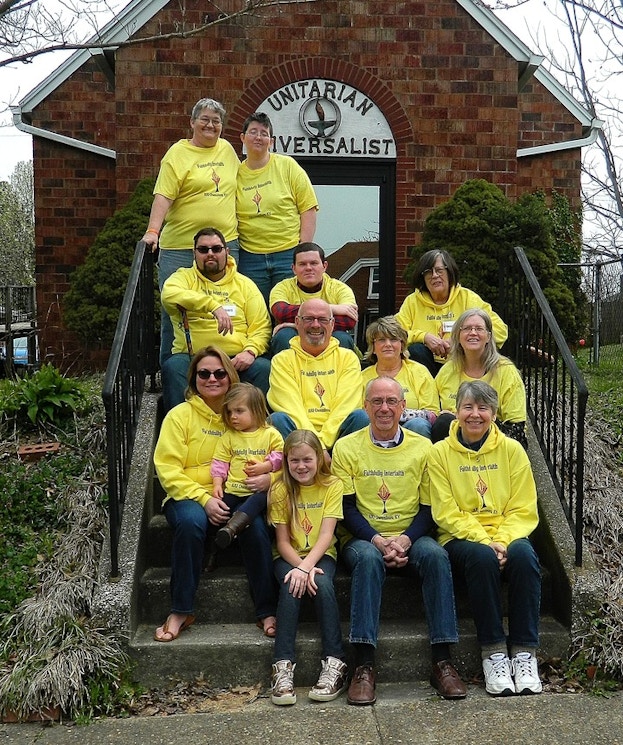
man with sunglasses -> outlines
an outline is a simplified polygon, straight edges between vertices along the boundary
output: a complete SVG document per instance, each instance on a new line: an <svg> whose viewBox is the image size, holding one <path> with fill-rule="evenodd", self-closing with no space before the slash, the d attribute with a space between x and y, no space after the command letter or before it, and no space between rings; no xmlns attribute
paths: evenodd
<svg viewBox="0 0 623 745"><path fill-rule="evenodd" d="M238 272L235 261L230 257L224 237L216 228L208 227L199 231L194 237L194 259L192 268L179 269L167 279L162 289L162 303L173 322L174 336L172 355L162 366L163 397L166 411L184 400L188 369L193 351L211 345L217 346L229 356L242 381L250 382L267 393L270 362L261 356L267 351L271 333L271 325L264 299L253 281Z"/></svg>

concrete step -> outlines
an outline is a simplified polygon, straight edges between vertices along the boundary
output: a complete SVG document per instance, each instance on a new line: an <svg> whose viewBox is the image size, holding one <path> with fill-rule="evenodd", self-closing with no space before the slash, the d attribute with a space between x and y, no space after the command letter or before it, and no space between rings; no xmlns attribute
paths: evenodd
<svg viewBox="0 0 623 745"><path fill-rule="evenodd" d="M255 617L245 574L232 552L227 559L228 565L218 567L216 571L202 574L196 598L196 615L204 623L225 624L243 621L251 623ZM381 612L381 618L390 620L408 618L424 620L419 578L388 574L384 588ZM170 569L166 567L151 567L145 571L138 585L137 605L139 622L156 625L162 622L163 617L170 605L170 593L169 589ZM350 613L350 577L344 567L339 564L335 579L336 592L342 620L348 620ZM465 587L458 580L455 584L455 599L458 617L472 617ZM541 615L552 615L551 576L544 568L543 573ZM313 604L309 598L304 598L301 616L302 620L315 620ZM506 613L506 592L504 592L504 609Z"/></svg>
<svg viewBox="0 0 623 745"><path fill-rule="evenodd" d="M157 686L170 679L190 680L201 675L213 686L218 688L238 685L269 684L273 644L253 623L197 623L169 644L153 641L154 624L140 624L130 641L129 652L136 665L134 673L144 686ZM379 681L385 683L410 682L428 679L430 672L430 645L425 621L413 620L382 621L376 659ZM309 622L300 622L297 639L297 665L295 677L297 686L311 686L317 678L320 668L321 647L318 624ZM460 623L460 642L453 650L453 659L461 675L467 680L481 671L479 649L471 620L463 619ZM541 618L541 643L539 655L546 659L564 656L569 644L569 631L555 620L548 616ZM347 623L342 626L345 650L349 654Z"/></svg>

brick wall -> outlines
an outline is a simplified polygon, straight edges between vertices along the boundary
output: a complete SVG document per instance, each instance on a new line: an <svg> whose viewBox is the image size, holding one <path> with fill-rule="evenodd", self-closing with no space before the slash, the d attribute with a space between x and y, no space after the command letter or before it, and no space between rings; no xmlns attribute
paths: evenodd
<svg viewBox="0 0 623 745"><path fill-rule="evenodd" d="M66 256L72 266L116 201L123 204L141 178L156 174L160 159L172 142L189 134L188 121L191 105L203 95L221 99L230 114L223 134L239 150L239 134L244 118L278 87L298 79L316 76L340 80L358 88L381 108L391 127L397 144L396 224L397 278L407 264L407 246L417 243L428 212L449 198L465 179L484 178L499 185L511 199L523 191L559 189L578 203L580 171L578 151L518 160L517 148L579 137L580 126L549 93L535 83L519 94L517 63L453 0L429 0L425 2L369 2L324 0L313 3L269 8L208 29L199 37L181 40L171 39L119 49L116 58L116 83L114 96L92 71L65 85L52 98L56 104L71 102L71 124L64 106L45 103L52 120L86 135L95 132L95 125L106 118L108 129L94 140L118 150L114 183L111 163L66 152L67 161L58 150L54 153L64 208L76 209L75 199L92 179L79 176L79 170L94 170L107 185L105 198L87 202L80 197L83 224L81 234L68 218L54 224L49 199L37 198L49 210L38 215L38 236L55 242L55 262ZM141 30L140 35L171 31L179 19L173 1ZM36 182L42 185L53 147L46 143L37 148ZM206 4L200 0L187 0L186 24L204 24ZM44 313L53 293L51 276L40 272L42 309ZM398 279L396 297L399 304L409 289ZM224 0L223 9L234 9L234 0ZM72 120L84 119L85 131Z"/></svg>

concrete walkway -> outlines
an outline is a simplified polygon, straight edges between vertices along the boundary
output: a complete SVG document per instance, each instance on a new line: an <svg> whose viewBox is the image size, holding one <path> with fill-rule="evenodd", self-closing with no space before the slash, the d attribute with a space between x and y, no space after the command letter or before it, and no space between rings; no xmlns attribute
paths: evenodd
<svg viewBox="0 0 623 745"><path fill-rule="evenodd" d="M198 745L426 745L433 743L471 745L623 745L623 691L605 698L587 694L555 694L497 699L489 697L481 687L470 686L466 701L450 702L439 699L426 684L379 685L377 703L374 707L351 708L343 697L328 704L309 703L306 689L297 689L298 703L292 707L275 708L265 696L236 711L154 717L134 717L126 720L104 719L87 726L26 724L0 725L0 745L181 745L188 742Z"/></svg>

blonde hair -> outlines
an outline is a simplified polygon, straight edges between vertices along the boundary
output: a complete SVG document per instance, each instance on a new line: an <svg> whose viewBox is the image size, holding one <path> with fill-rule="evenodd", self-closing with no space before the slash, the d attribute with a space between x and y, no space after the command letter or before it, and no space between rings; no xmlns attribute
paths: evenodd
<svg viewBox="0 0 623 745"><path fill-rule="evenodd" d="M460 335L462 327L469 317L475 316L481 319L488 333L488 337L481 358L486 374L499 365L503 358L498 352L493 335L492 321L488 313L484 310L480 308L472 308L463 312L454 324L451 333L451 346L447 362L453 364L462 372L465 370L465 353L460 341Z"/></svg>
<svg viewBox="0 0 623 745"><path fill-rule="evenodd" d="M366 330L366 341L368 346L363 360L369 361L375 365L377 361L377 356L374 352L374 343L377 339L386 338L399 341L401 342L401 358L406 359L410 356L407 347L408 335L405 329L403 329L393 315L389 315L378 319L370 324Z"/></svg>
<svg viewBox="0 0 623 745"><path fill-rule="evenodd" d="M327 487L339 480L332 475L325 460L323 447L317 435L312 430L294 430L285 438L283 451L284 463L280 477L271 488L269 492L269 501L272 497L272 492L277 484L283 483L286 495L287 526L291 538L296 527L301 528L298 516L297 505L300 498L301 484L293 478L289 470L288 455L294 448L304 445L310 446L316 455L317 465L313 485Z"/></svg>
<svg viewBox="0 0 623 745"><path fill-rule="evenodd" d="M222 412L221 416L225 425L228 429L233 429L230 416L229 406L238 402L242 402L249 408L254 424L258 429L267 425L267 420L268 414L266 401L263 392L258 388L250 383L242 382L238 382L230 388L224 398Z"/></svg>

